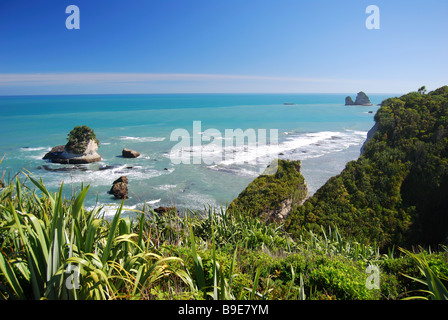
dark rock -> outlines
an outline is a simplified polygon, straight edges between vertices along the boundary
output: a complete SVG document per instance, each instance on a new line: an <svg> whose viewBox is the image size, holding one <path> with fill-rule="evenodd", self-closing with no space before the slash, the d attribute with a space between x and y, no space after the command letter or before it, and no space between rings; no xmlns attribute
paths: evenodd
<svg viewBox="0 0 448 320"><path fill-rule="evenodd" d="M168 212L176 210L176 208L170 207L159 207L153 210L157 213L168 213Z"/></svg>
<svg viewBox="0 0 448 320"><path fill-rule="evenodd" d="M45 165L41 166L38 166L37 169L42 170L44 170L54 172L69 172L75 170L83 171L87 171L89 170L85 167L81 166L67 167L57 168L53 168L49 166Z"/></svg>
<svg viewBox="0 0 448 320"><path fill-rule="evenodd" d="M124 199L128 198L128 180L126 176L121 176L121 177L114 181L113 184L112 188L110 189L109 193L113 195L117 198L120 199Z"/></svg>
<svg viewBox="0 0 448 320"><path fill-rule="evenodd" d="M130 149L126 149L126 148L122 150L122 157L125 158L138 158L136 157L140 156L140 153L136 151Z"/></svg>
<svg viewBox="0 0 448 320"><path fill-rule="evenodd" d="M86 164L101 161L101 156L96 152L98 148L97 142L93 140L89 140L86 148L83 154L74 154L66 150L66 146L57 146L51 149L43 158L45 160L49 160L54 163L65 164Z"/></svg>
<svg viewBox="0 0 448 320"><path fill-rule="evenodd" d="M345 105L354 105L354 103L351 97L349 96L348 95L345 99Z"/></svg>
<svg viewBox="0 0 448 320"><path fill-rule="evenodd" d="M65 164L87 164L95 162L101 161L101 157L97 156L99 157L92 158L94 157L85 157L66 158L56 158L50 160L54 163Z"/></svg>
<svg viewBox="0 0 448 320"><path fill-rule="evenodd" d="M345 105L355 105L368 106L372 106L372 103L371 103L369 98L368 97L365 93L361 91L357 95L355 102L354 103L352 99L350 96L346 97L345 101Z"/></svg>
<svg viewBox="0 0 448 320"><path fill-rule="evenodd" d="M65 151L65 145L59 145L61 146L56 146L52 148L49 152L44 155L43 159L47 160L51 160L59 158L61 154Z"/></svg>
<svg viewBox="0 0 448 320"><path fill-rule="evenodd" d="M125 176L121 176L121 177L114 181L113 184L119 183L120 182L124 182L122 183L128 184L128 178Z"/></svg>
<svg viewBox="0 0 448 320"><path fill-rule="evenodd" d="M367 95L363 92L361 92L363 91L359 92L356 99L354 104L357 105L368 106L372 106L372 104L370 100Z"/></svg>
<svg viewBox="0 0 448 320"><path fill-rule="evenodd" d="M103 166L98 169L100 171L106 170L110 170L115 168L115 166L107 165L105 166Z"/></svg>

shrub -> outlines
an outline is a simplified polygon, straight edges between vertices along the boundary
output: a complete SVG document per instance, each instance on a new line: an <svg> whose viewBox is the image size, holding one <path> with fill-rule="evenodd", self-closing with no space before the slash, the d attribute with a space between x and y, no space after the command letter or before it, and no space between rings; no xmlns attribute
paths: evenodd
<svg viewBox="0 0 448 320"><path fill-rule="evenodd" d="M90 140L94 140L98 145L99 143L94 132L90 127L86 126L77 126L68 134L67 143L65 149L69 152L75 153L76 154L80 154L84 153Z"/></svg>

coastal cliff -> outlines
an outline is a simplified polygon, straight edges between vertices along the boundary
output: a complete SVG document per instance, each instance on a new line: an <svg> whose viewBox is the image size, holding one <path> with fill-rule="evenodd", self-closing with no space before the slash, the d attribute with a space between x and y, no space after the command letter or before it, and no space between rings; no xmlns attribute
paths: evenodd
<svg viewBox="0 0 448 320"><path fill-rule="evenodd" d="M394 245L406 246L413 245L435 245L448 242L448 154L448 85L427 94L419 92L412 92L399 98L390 98L385 100L375 116L375 125L369 132L366 143L362 146L362 153L358 160L349 162L340 174L331 178L311 197L302 205L291 212L285 223L286 230L293 235L299 235L302 230L318 231L322 228L337 227L344 236L376 242L382 249Z"/></svg>
<svg viewBox="0 0 448 320"><path fill-rule="evenodd" d="M238 210L244 212L250 212L251 215L259 218L263 221L272 221L279 222L284 221L291 211L297 206L301 205L308 196L308 190L304 178L301 173L301 161L289 161L280 159L273 162L274 164L267 168L264 174L258 177L246 187L233 202L229 205L228 212L232 212L234 210Z"/></svg>
<svg viewBox="0 0 448 320"><path fill-rule="evenodd" d="M367 137L360 150L361 154L365 152L364 151L366 145L371 139L378 130L378 123L374 123L376 124L368 131L367 136Z"/></svg>

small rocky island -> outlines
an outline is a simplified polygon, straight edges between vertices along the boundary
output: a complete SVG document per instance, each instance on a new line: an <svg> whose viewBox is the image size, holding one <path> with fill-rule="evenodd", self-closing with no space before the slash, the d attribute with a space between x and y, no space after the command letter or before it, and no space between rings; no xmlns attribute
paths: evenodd
<svg viewBox="0 0 448 320"><path fill-rule="evenodd" d="M122 157L125 158L136 158L140 156L140 153L134 150L129 149L125 148L122 151Z"/></svg>
<svg viewBox="0 0 448 320"><path fill-rule="evenodd" d="M120 199L127 199L128 197L128 178L125 176L121 176L121 177L114 181L109 193L115 196L115 198Z"/></svg>
<svg viewBox="0 0 448 320"><path fill-rule="evenodd" d="M368 106L372 106L372 104L369 98L365 93L361 91L361 92L358 93L355 101L353 103L353 99L349 96L346 97L345 101L345 105L355 105Z"/></svg>
<svg viewBox="0 0 448 320"><path fill-rule="evenodd" d="M101 161L101 156L97 153L99 142L97 139L93 130L87 126L76 126L68 135L67 144L54 147L43 157L44 160L48 160L54 163L67 164L84 164Z"/></svg>

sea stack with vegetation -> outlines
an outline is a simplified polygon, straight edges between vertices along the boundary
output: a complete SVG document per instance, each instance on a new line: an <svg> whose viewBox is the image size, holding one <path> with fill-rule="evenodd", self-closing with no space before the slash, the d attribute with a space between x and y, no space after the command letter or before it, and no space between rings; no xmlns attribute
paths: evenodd
<svg viewBox="0 0 448 320"><path fill-rule="evenodd" d="M68 141L66 145L57 146L51 149L42 159L48 160L54 163L69 164L84 164L101 161L101 156L97 153L99 142L93 130L87 126L76 126L68 135Z"/></svg>
<svg viewBox="0 0 448 320"><path fill-rule="evenodd" d="M345 105L355 105L368 106L372 106L372 104L368 96L362 91L358 93L355 101L353 103L353 99L349 96L346 97L345 101Z"/></svg>

